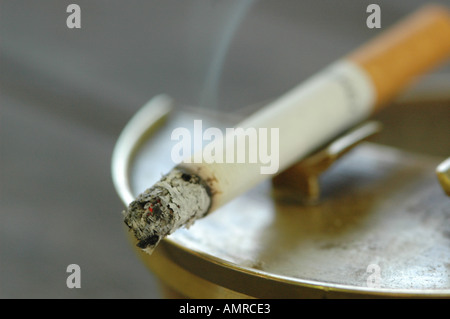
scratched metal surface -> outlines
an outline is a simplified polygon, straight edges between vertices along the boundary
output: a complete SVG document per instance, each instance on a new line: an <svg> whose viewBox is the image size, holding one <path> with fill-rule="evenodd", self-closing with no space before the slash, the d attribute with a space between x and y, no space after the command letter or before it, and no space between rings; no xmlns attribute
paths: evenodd
<svg viewBox="0 0 450 319"><path fill-rule="evenodd" d="M0 5L1 163L0 196L1 217L0 246L0 298L65 298L132 297L159 298L156 281L135 256L123 234L120 212L123 206L112 186L110 171L111 153L119 133L130 117L148 100L156 94L168 93L184 104L196 105L199 101L217 32L223 23L224 8L202 1L137 1L69 0L13 1L1 0ZM365 8L371 1L339 1L339 5L330 5L330 1L261 1L256 3L237 32L227 56L220 82L218 101L221 109L234 109L276 96L371 37L377 31L365 29ZM383 24L387 26L425 1L415 0L395 1L381 0ZM74 2L82 7L82 30L70 30L65 27L67 5ZM66 288L66 266L72 263L80 264L82 271L82 289ZM448 72L448 67L436 72L440 74Z"/></svg>

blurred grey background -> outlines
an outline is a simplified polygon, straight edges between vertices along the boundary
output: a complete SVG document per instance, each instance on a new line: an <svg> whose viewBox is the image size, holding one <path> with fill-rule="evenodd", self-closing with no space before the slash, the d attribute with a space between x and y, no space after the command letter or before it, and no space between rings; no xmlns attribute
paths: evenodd
<svg viewBox="0 0 450 319"><path fill-rule="evenodd" d="M397 1L327 0L304 1L284 0L227 1L177 0L107 0L1 0L0 13L0 175L1 230L0 235L0 298L160 298L156 279L138 260L125 236L121 214L123 206L113 187L110 170L111 154L118 136L130 117L148 100L160 93L170 94L179 104L209 107L228 112L241 107L276 97L380 32L366 27L366 9L369 3L378 3L382 11L382 30L428 1L410 0ZM76 2L81 8L81 29L70 29L66 26L67 6ZM67 289L67 266L74 263L81 267L81 289ZM448 67L435 72L448 72Z"/></svg>

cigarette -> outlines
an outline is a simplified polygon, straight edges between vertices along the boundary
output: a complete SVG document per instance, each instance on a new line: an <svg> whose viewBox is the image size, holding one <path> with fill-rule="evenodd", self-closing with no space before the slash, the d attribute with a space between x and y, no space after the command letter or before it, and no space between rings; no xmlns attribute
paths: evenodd
<svg viewBox="0 0 450 319"><path fill-rule="evenodd" d="M262 168L266 163L259 159L255 162L239 163L194 160L200 153L195 154L174 167L167 175L132 201L123 213L125 223L135 235L138 247L150 254L161 240L181 227L189 227L194 221L211 213L263 181L286 169L343 131L360 122L384 107L421 75L448 59L450 55L450 14L446 7L428 6L419 10L372 41L332 64L314 76L255 113L238 125L241 129L225 135L224 139L214 140L205 147L227 154L234 154L239 143L244 143L248 137L246 133L249 128L277 129L277 134L269 138L272 151L278 154L278 171L262 174Z"/></svg>

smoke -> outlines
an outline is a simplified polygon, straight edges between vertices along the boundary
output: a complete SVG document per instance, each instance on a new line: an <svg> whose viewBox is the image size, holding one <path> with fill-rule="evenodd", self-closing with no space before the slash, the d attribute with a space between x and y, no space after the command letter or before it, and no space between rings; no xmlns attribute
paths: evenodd
<svg viewBox="0 0 450 319"><path fill-rule="evenodd" d="M195 38L194 44L200 44L200 49L195 47L195 52L201 56L195 59L201 59L201 63L206 66L206 70L200 92L200 107L218 109L219 84L227 54L235 34L250 9L257 0L236 0L216 1L196 1L195 5L192 12L192 20L191 25L192 37Z"/></svg>

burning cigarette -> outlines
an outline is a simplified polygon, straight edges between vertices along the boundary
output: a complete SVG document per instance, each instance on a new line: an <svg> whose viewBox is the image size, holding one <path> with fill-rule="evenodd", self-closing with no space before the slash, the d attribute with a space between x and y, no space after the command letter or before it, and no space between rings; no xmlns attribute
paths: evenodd
<svg viewBox="0 0 450 319"><path fill-rule="evenodd" d="M384 34L345 57L341 59L243 121L233 133L225 135L224 139L211 141L207 148L228 154L235 154L236 145L244 145L248 136L247 129L254 128L277 129L277 137L271 136L269 143L276 146L280 170L284 170L338 134L366 118L384 106L420 75L449 58L450 54L450 14L446 8L433 6L423 8ZM124 212L124 221L133 232L138 241L137 246L150 253L162 239L181 227L190 225L196 220L205 216L274 174L261 174L262 161L243 163L218 162L209 160L197 161L188 158L175 167L157 183L137 197Z"/></svg>

